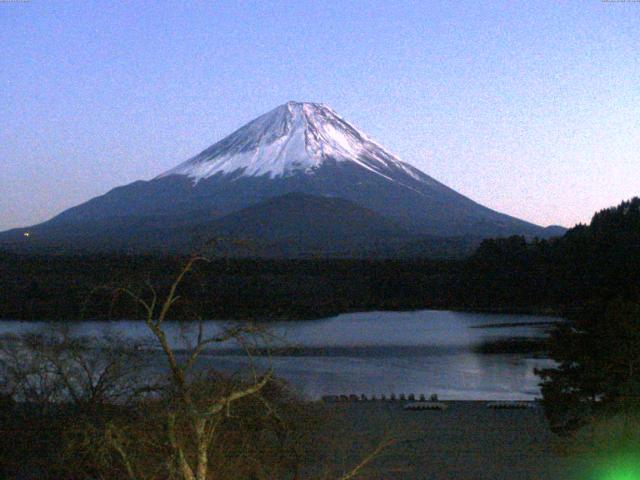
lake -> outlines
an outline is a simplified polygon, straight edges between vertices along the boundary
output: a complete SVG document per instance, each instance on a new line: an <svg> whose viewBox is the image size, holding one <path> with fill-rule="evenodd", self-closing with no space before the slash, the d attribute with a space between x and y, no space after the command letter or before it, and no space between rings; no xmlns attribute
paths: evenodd
<svg viewBox="0 0 640 480"><path fill-rule="evenodd" d="M539 380L533 369L552 365L551 361L521 353L497 354L478 353L477 348L485 343L498 340L545 337L551 324L560 319L553 317L422 310L407 312L370 312L345 314L325 319L266 323L271 338L257 341L262 345L295 347L293 353L286 350L256 361L263 367L271 365L277 374L292 384L307 398L315 399L325 395L349 394L384 395L397 394L437 394L441 399L462 400L531 400L540 397ZM146 342L151 351L156 348L144 322L128 321L111 322L87 321L70 325L72 333L79 336L98 336L117 334L127 339ZM240 371L246 367L247 359L237 344L210 347L201 358L200 366L216 368L228 372ZM195 333L194 325L167 322L166 327L171 343L177 348L185 348ZM0 334L42 331L55 328L54 324L43 322L0 321ZM210 334L221 331L230 322L206 321L204 330ZM163 361L159 355L151 353L158 364Z"/></svg>

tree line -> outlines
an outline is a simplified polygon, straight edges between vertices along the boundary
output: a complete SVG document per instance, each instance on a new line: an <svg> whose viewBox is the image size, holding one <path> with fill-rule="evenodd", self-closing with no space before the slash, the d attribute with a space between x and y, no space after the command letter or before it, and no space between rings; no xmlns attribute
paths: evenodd
<svg viewBox="0 0 640 480"><path fill-rule="evenodd" d="M484 240L469 258L461 260L419 258L395 259L304 259L218 258L198 269L184 287L192 306L182 305L174 311L175 318L188 317L188 307L208 318L316 318L354 310L438 308L483 311L570 314L586 301L622 296L636 298L640 281L640 232L638 208L640 199L636 198L595 214L589 225L578 225L557 239L526 239L520 236ZM83 310L84 301L95 286L107 284L139 284L149 281L166 286L185 261L184 257L112 255L24 255L0 252L0 318L36 320L95 318L107 311L103 303L93 310ZM132 311L110 310L111 317L131 318Z"/></svg>

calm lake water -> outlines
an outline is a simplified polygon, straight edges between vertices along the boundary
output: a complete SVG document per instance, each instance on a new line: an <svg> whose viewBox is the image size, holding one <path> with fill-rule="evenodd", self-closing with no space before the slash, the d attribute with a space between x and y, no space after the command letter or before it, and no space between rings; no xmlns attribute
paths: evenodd
<svg viewBox="0 0 640 480"><path fill-rule="evenodd" d="M515 399L529 400L539 397L538 379L533 369L550 365L551 361L526 354L482 354L475 351L483 343L503 339L546 336L550 323L560 319L552 317L485 314L424 310L409 312L371 312L346 314L319 320L277 322L266 324L270 337L260 341L278 347L295 347L295 353L285 352L256 360L264 367L271 365L277 374L287 380L309 398L318 398L323 395L346 394L388 395L392 393L437 394L442 399L475 399L482 400ZM131 340L148 342L151 358L162 366L162 357L152 351L155 345L142 321L96 322L70 324L73 335L93 337L115 334ZM209 348L202 357L201 366L239 372L246 368L247 359L237 343ZM168 322L166 326L172 345L184 349L195 336L195 326ZM55 328L51 323L0 321L0 334L45 331ZM204 324L206 332L212 334L228 326L229 322L209 321Z"/></svg>

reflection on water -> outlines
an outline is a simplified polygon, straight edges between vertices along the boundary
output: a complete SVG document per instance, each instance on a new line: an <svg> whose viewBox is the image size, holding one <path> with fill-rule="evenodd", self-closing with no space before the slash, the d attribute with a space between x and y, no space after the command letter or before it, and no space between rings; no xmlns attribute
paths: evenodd
<svg viewBox="0 0 640 480"><path fill-rule="evenodd" d="M435 393L444 399L532 399L539 396L538 379L533 369L549 365L549 360L531 358L525 354L475 354L474 349L485 341L523 337L542 337L555 318L518 315L498 315L424 310L412 312L373 312L346 314L324 320L276 322L267 324L272 339L263 341L279 347L294 347L293 352L285 350L268 360L278 374L300 389L307 397L316 398L326 394L361 393L372 395L409 393L429 395ZM73 334L81 336L97 336L116 333L126 338L141 341L151 338L143 322L85 322L72 325ZM200 364L227 371L241 371L247 361L237 345L213 347L202 358ZM195 332L194 326L168 322L166 326L173 346L183 348ZM0 322L0 333L38 331L52 328L51 324L35 322ZM219 332L227 323L209 320L204 328L208 334ZM260 364L267 365L267 359L261 359ZM496 328L496 324L505 324L504 328Z"/></svg>

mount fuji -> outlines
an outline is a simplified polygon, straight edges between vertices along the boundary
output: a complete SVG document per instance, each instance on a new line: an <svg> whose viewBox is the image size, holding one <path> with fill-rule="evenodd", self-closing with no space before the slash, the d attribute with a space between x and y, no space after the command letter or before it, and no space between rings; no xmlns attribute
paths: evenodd
<svg viewBox="0 0 640 480"><path fill-rule="evenodd" d="M544 228L495 211L476 203L394 156L323 104L289 102L255 119L192 158L148 181L139 181L120 187L63 212L46 222L27 228L16 229L0 234L0 244L31 248L45 247L70 249L148 251L185 251L212 237L250 238L264 246L261 253L281 255L327 252L335 253L348 243L350 250L425 238L506 236L515 234L544 237L563 233L560 227Z"/></svg>

